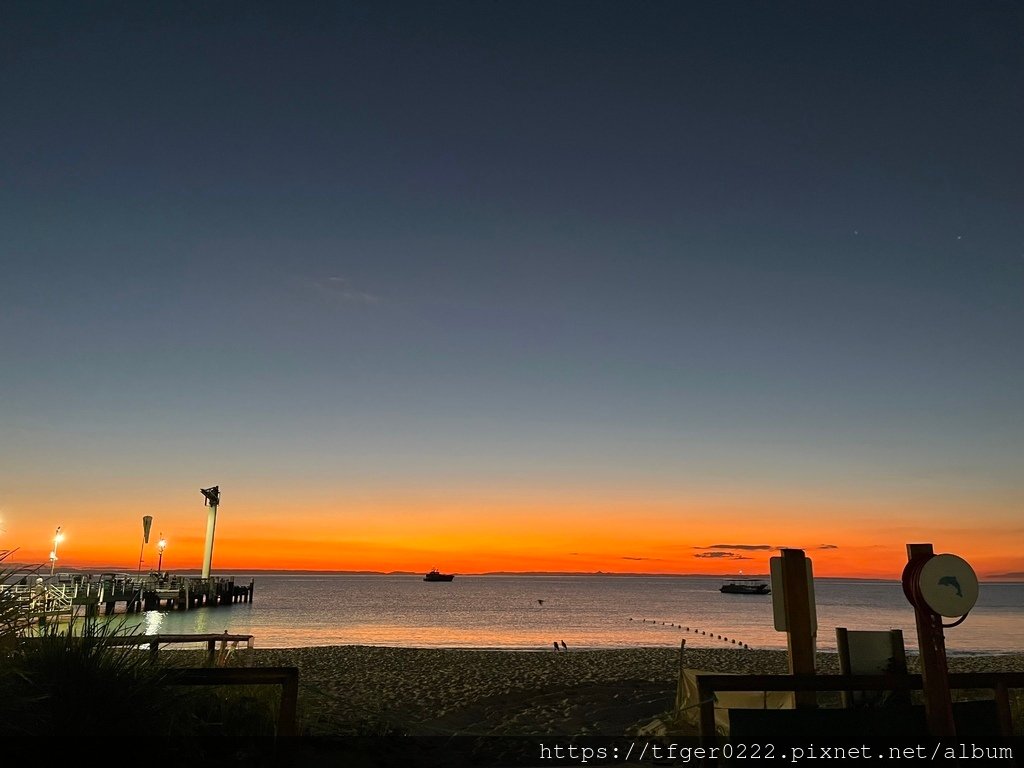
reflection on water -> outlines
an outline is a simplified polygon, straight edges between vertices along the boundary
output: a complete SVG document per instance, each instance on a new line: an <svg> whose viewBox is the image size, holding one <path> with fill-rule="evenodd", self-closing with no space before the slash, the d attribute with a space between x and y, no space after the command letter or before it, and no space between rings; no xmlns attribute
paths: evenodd
<svg viewBox="0 0 1024 768"><path fill-rule="evenodd" d="M771 596L721 595L717 580L679 577L508 577L460 576L450 583L425 583L419 576L363 576L257 575L254 603L183 611L147 612L129 617L145 633L254 633L258 647L352 644L424 647L464 647L550 650L553 641L564 641L570 649L645 646L677 647L680 639L686 637L688 647L735 647L732 640L758 648L785 648L785 635L773 630ZM816 581L819 649L835 648L834 628L869 629L902 628L909 648L916 645L913 613L898 584L889 582L848 582L824 579ZM946 632L950 651L1024 651L1024 584L983 584L979 603L964 624Z"/></svg>
<svg viewBox="0 0 1024 768"><path fill-rule="evenodd" d="M143 617L143 622L141 629L143 634L156 634L160 633L164 618L164 613L156 611L146 611Z"/></svg>

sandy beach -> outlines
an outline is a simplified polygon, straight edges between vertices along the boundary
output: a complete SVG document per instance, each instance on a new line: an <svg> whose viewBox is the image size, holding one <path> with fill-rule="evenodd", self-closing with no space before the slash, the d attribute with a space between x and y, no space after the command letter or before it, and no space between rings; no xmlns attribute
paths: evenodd
<svg viewBox="0 0 1024 768"><path fill-rule="evenodd" d="M300 668L300 716L308 733L329 735L406 734L467 734L505 736L538 736L629 735L656 717L671 711L680 661L678 649L658 648L530 652L422 649L360 646L330 646L292 649L255 649L247 663L259 665L293 665ZM785 651L714 649L685 650L684 663L686 667L731 673L786 673ZM950 671L1024 671L1024 654L951 656ZM818 669L822 672L839 672L835 654L818 654ZM916 671L917 656L909 657L911 671Z"/></svg>

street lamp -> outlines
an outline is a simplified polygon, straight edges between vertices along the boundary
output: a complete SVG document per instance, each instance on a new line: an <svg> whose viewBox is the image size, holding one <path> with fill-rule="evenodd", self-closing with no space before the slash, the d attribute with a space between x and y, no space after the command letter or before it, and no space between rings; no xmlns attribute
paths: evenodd
<svg viewBox="0 0 1024 768"><path fill-rule="evenodd" d="M54 576L55 564L57 559L57 551L59 543L63 540L64 536L61 532L61 526L57 526L53 540L53 548L50 553L49 557L51 564L51 569L50 576Z"/></svg>
<svg viewBox="0 0 1024 768"><path fill-rule="evenodd" d="M157 572L162 574L162 557L167 544L167 543L163 536L161 532L160 537L157 545L159 557L158 558L158 567Z"/></svg>

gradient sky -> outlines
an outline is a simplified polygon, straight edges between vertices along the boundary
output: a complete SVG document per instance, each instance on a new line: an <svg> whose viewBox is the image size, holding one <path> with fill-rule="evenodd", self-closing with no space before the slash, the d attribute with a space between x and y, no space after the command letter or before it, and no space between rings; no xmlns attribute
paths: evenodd
<svg viewBox="0 0 1024 768"><path fill-rule="evenodd" d="M55 526L63 526L60 565L137 564L143 514L169 539L166 567L198 567L206 525L200 486L223 488L214 567L695 572L763 571L775 546L807 547L818 574L898 577L908 541L927 541L968 558L982 575L1024 574L1024 47L1024 11L1019 3L513 3L0 3L0 549L19 547L19 560L45 561Z"/></svg>

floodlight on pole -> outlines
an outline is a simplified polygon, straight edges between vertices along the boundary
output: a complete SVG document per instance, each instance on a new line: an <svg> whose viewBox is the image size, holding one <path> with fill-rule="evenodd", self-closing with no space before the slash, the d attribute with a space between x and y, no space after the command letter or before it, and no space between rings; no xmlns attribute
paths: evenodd
<svg viewBox="0 0 1024 768"><path fill-rule="evenodd" d="M160 573L162 572L162 559L164 551L166 547L167 543L161 532L160 538L157 544L158 552L158 565L157 572Z"/></svg>
<svg viewBox="0 0 1024 768"><path fill-rule="evenodd" d="M61 526L57 526L53 540L53 547L49 555L49 557L51 564L51 573L50 571L51 578L54 574L57 557L57 551L59 543L63 540L64 537L61 531Z"/></svg>

